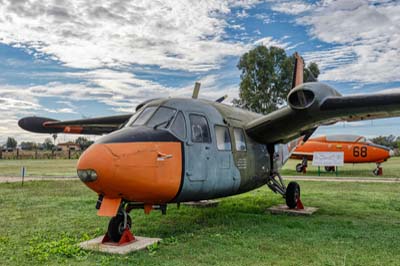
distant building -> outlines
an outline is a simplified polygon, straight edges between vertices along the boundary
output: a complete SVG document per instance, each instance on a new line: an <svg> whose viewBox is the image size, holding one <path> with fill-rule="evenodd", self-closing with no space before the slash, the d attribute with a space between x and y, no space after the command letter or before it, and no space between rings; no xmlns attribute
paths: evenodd
<svg viewBox="0 0 400 266"><path fill-rule="evenodd" d="M57 146L57 150L60 151L70 151L68 150L75 151L81 151L80 146L73 142L67 142L65 143L59 143Z"/></svg>
<svg viewBox="0 0 400 266"><path fill-rule="evenodd" d="M4 146L1 146L1 151L4 152L13 152L14 149L10 147L5 146L7 145L2 145Z"/></svg>

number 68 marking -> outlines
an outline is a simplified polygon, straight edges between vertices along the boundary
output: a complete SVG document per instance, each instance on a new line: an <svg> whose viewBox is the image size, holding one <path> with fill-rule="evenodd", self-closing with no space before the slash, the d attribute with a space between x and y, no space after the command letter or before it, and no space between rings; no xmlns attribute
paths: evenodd
<svg viewBox="0 0 400 266"><path fill-rule="evenodd" d="M361 147L361 150L359 146L355 146L353 149L353 156L355 157L359 157L359 156L363 157L367 157L367 147L365 146Z"/></svg>

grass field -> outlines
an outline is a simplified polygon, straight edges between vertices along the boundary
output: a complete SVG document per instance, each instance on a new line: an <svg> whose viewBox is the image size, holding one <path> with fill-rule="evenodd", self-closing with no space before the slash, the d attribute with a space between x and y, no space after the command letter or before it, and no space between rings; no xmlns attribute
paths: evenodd
<svg viewBox="0 0 400 266"><path fill-rule="evenodd" d="M76 168L77 160L59 159L47 159L45 160L0 160L0 176L21 176L21 168L24 166L26 169L26 175L29 176L76 176Z"/></svg>
<svg viewBox="0 0 400 266"><path fill-rule="evenodd" d="M0 160L0 176L21 176L21 167L25 165L28 176L76 176L76 166L77 160L56 159L58 160ZM377 177L372 174L372 170L377 166L373 163L368 164L347 164L344 166L339 168L339 176L348 177ZM386 163L382 164L384 177L400 177L400 157L394 157L387 161ZM295 165L301 161L298 160L289 160L283 168L281 172L283 176L300 175L295 170ZM317 167L312 167L310 161L307 170L307 175L312 176L317 176ZM321 168L321 176L335 176L335 173L327 173Z"/></svg>
<svg viewBox="0 0 400 266"><path fill-rule="evenodd" d="M139 209L132 213L135 232L139 235L164 238L163 242L145 251L124 256L103 254L83 251L76 247L76 243L102 234L106 229L108 219L96 216L95 205L96 195L78 181L44 181L26 183L23 187L14 183L0 185L0 265L202 265L400 265L400 186L396 184L368 184L313 182L301 182L304 204L321 208L313 217L295 217L283 215L274 216L267 213L266 208L282 202L281 198L264 188L238 196L222 199L218 208L208 209L194 209L184 206L178 209L170 205L166 217L155 211L146 216Z"/></svg>

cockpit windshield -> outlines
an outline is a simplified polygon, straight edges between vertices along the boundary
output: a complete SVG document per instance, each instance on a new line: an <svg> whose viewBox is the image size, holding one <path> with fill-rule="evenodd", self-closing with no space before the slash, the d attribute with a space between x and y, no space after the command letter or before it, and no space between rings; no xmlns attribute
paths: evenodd
<svg viewBox="0 0 400 266"><path fill-rule="evenodd" d="M129 127L144 125L151 127L155 129L165 129L169 131L179 138L184 140L186 137L186 127L185 120L184 116L182 112L178 112L176 109L162 106L161 107L155 106L149 106L138 112L133 115L127 124Z"/></svg>
<svg viewBox="0 0 400 266"><path fill-rule="evenodd" d="M148 107L143 110L136 113L131 117L129 123L128 121L127 126L133 126L144 125L154 112L157 108L158 107L152 106L150 107Z"/></svg>
<svg viewBox="0 0 400 266"><path fill-rule="evenodd" d="M150 127L161 128L168 128L171 123L173 118L174 118L176 111L176 109L174 109L166 107L160 107L146 124L146 125Z"/></svg>
<svg viewBox="0 0 400 266"><path fill-rule="evenodd" d="M363 143L367 142L367 139L364 137L360 137L357 142Z"/></svg>

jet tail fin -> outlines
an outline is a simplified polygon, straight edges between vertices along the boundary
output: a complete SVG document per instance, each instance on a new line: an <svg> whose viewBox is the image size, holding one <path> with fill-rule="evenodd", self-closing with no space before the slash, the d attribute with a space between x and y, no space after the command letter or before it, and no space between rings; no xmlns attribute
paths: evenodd
<svg viewBox="0 0 400 266"><path fill-rule="evenodd" d="M295 60L293 76L292 83L292 89L297 86L303 83L303 82L304 62L301 56L296 52L295 51L294 57L295 55Z"/></svg>

